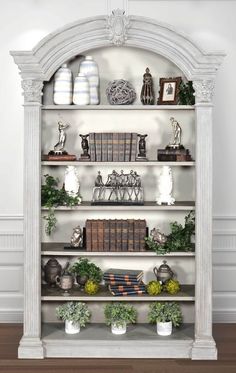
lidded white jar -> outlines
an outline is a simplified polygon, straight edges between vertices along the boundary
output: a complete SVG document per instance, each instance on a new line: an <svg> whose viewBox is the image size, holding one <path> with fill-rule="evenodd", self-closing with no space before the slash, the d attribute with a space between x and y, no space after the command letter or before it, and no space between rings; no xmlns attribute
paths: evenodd
<svg viewBox="0 0 236 373"><path fill-rule="evenodd" d="M84 74L80 73L79 73L77 77L75 78L74 87L73 99L73 103L77 105L89 105L90 103L90 92L89 83L87 78Z"/></svg>
<svg viewBox="0 0 236 373"><path fill-rule="evenodd" d="M89 83L90 95L90 104L93 105L98 105L99 103L99 72L97 63L93 60L92 56L86 56L84 60L80 63L80 73L84 74L87 78Z"/></svg>
<svg viewBox="0 0 236 373"><path fill-rule="evenodd" d="M70 69L68 67L66 63L64 63L55 74L54 81L54 92L53 96L54 100L54 104L59 105L70 105L72 102L72 97L73 93L72 86L72 73Z"/></svg>

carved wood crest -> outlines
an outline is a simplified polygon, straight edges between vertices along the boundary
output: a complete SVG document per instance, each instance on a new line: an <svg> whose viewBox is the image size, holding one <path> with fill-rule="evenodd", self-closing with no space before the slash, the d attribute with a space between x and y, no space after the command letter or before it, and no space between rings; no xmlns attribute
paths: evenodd
<svg viewBox="0 0 236 373"><path fill-rule="evenodd" d="M130 21L129 17L125 15L125 11L120 9L115 9L117 10L113 10L111 15L107 18L107 27L109 31L109 39L111 43L117 46L123 45L127 39L127 31L130 26Z"/></svg>

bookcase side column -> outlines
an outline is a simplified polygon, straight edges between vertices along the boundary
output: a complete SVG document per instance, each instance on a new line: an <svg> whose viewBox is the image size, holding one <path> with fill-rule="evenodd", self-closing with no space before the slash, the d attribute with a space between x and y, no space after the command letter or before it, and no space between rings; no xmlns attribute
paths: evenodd
<svg viewBox="0 0 236 373"><path fill-rule="evenodd" d="M192 359L200 360L205 359L217 359L217 351L215 342L212 336L212 107L213 109L212 100L214 85L212 80L194 81L194 87L196 96L195 113L196 139L196 263L195 267L196 273L195 296L195 338L192 350Z"/></svg>
<svg viewBox="0 0 236 373"><path fill-rule="evenodd" d="M22 83L24 98L24 333L18 349L18 358L43 358L44 356L41 338L41 270L40 265L41 259L40 255L41 247L40 241L41 229L41 200L40 196L41 174L41 94L43 83L41 80L24 79Z"/></svg>

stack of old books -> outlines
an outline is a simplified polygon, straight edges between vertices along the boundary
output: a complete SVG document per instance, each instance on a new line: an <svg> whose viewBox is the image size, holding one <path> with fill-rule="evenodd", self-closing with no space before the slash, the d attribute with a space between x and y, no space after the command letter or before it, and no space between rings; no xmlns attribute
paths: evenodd
<svg viewBox="0 0 236 373"><path fill-rule="evenodd" d="M142 280L143 276L143 271L138 270L118 269L111 268L104 273L103 277L106 285L107 285L110 292L113 296L117 296L138 295L146 293L146 289L145 285Z"/></svg>

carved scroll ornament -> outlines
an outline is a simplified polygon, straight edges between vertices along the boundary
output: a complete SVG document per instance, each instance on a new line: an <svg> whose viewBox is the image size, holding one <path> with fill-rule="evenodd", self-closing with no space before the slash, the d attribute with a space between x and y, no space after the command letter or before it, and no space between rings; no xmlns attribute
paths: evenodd
<svg viewBox="0 0 236 373"><path fill-rule="evenodd" d="M212 80L202 80L200 81L195 81L194 80L193 85L195 92L196 103L204 102L206 103L210 103L212 100L214 92L214 81Z"/></svg>
<svg viewBox="0 0 236 373"><path fill-rule="evenodd" d="M107 22L107 27L109 30L109 39L111 43L117 46L123 45L127 39L127 31L130 26L130 22L129 17L125 15L125 11L123 10L117 9L112 11L112 14L108 17Z"/></svg>
<svg viewBox="0 0 236 373"><path fill-rule="evenodd" d="M42 90L43 86L43 82L39 80L36 80L28 79L22 81L23 94L25 99L25 102L41 102Z"/></svg>

